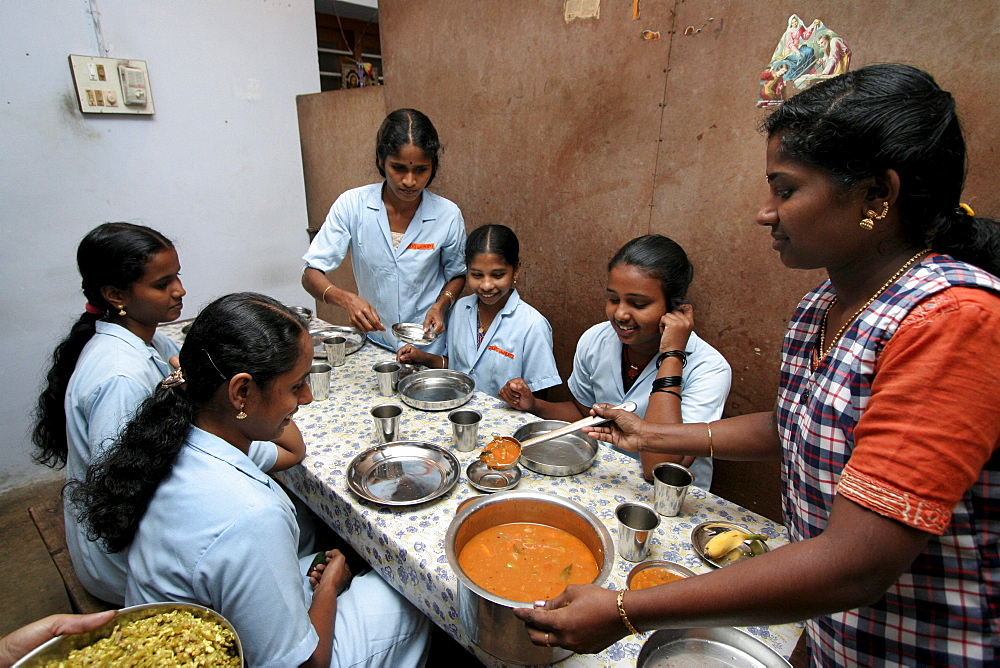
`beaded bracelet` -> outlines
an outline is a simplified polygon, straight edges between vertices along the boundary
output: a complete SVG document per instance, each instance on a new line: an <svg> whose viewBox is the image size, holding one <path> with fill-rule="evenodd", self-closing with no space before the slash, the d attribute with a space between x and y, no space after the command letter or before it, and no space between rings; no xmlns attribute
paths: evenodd
<svg viewBox="0 0 1000 668"><path fill-rule="evenodd" d="M681 394L673 390L663 387L659 387L661 388L656 388L651 391L651 396L655 393L660 392L670 394L675 396L679 399L682 399Z"/></svg>
<svg viewBox="0 0 1000 668"><path fill-rule="evenodd" d="M686 367L687 359L687 352L680 350L671 350L658 354L656 361L656 368L659 369L661 364L666 358L675 357L679 359L682 363L682 368Z"/></svg>
<svg viewBox="0 0 1000 668"><path fill-rule="evenodd" d="M639 635L640 633L632 624L628 618L624 609L623 601L626 590L619 591L617 598L617 606L620 619L632 635Z"/></svg>
<svg viewBox="0 0 1000 668"><path fill-rule="evenodd" d="M682 376L665 376L665 377L653 379L652 388L653 390L657 390L661 388L677 387L681 386L682 380Z"/></svg>

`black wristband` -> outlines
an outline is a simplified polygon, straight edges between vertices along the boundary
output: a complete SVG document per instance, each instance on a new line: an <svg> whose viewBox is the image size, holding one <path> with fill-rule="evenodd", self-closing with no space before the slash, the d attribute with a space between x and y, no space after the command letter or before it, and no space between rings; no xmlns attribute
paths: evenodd
<svg viewBox="0 0 1000 668"><path fill-rule="evenodd" d="M681 360L682 364L682 368L686 367L687 359L687 352L680 350L671 350L658 354L656 361L656 368L659 369L663 360L669 357L675 357Z"/></svg>
<svg viewBox="0 0 1000 668"><path fill-rule="evenodd" d="M677 387L681 386L682 378L681 376L668 376L654 379L651 387L654 391L663 388Z"/></svg>
<svg viewBox="0 0 1000 668"><path fill-rule="evenodd" d="M680 393L670 389L663 387L659 387L661 388L656 388L651 391L651 396L655 393L660 392L670 394L675 396L679 399L682 399Z"/></svg>

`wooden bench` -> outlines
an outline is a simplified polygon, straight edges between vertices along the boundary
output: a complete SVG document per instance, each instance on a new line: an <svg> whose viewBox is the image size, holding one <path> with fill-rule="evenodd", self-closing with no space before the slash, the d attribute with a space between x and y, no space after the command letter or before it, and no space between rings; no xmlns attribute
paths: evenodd
<svg viewBox="0 0 1000 668"><path fill-rule="evenodd" d="M77 577L67 548L62 500L58 496L51 500L28 508L29 514L64 584L73 612L80 613L90 613L113 609L119 607L94 596L87 591Z"/></svg>

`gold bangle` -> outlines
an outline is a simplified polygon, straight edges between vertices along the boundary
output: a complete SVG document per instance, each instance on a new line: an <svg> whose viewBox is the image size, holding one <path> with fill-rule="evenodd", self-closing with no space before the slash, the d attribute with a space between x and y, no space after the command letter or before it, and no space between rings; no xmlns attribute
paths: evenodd
<svg viewBox="0 0 1000 668"><path fill-rule="evenodd" d="M709 445L709 457L712 458L714 457L713 439L711 427L711 422L706 423Z"/></svg>
<svg viewBox="0 0 1000 668"><path fill-rule="evenodd" d="M454 306L455 302L455 298L453 293L445 290L441 292L441 295L446 296L449 298L450 302L450 306Z"/></svg>
<svg viewBox="0 0 1000 668"><path fill-rule="evenodd" d="M619 591L617 598L617 606L619 615L621 620L625 626L632 635L639 635L640 633L632 624L628 618L624 609L623 601L626 590Z"/></svg>
<svg viewBox="0 0 1000 668"><path fill-rule="evenodd" d="M332 284L327 286L327 287L323 292L321 297L321 301L325 304L329 303L325 300L325 297L330 288L334 287Z"/></svg>

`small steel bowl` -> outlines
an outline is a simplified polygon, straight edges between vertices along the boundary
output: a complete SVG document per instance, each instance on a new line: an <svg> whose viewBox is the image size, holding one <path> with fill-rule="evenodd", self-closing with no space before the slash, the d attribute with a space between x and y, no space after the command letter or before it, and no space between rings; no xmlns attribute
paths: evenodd
<svg viewBox="0 0 1000 668"><path fill-rule="evenodd" d="M478 490L489 493L505 491L515 488L518 484L522 476L521 470L516 464L512 467L500 470L492 469L477 459L469 465L466 472L469 483Z"/></svg>
<svg viewBox="0 0 1000 668"><path fill-rule="evenodd" d="M397 323L391 326L392 334L405 343L420 347L430 345L438 336L432 331L429 336L426 334L422 325L418 323Z"/></svg>
<svg viewBox="0 0 1000 668"><path fill-rule="evenodd" d="M632 589L632 583L634 578L641 572L652 569L665 569L683 578L688 577L692 577L696 575L693 571L677 563L666 561L647 561L638 564L632 568L627 577L627 581L626 585L628 589Z"/></svg>
<svg viewBox="0 0 1000 668"><path fill-rule="evenodd" d="M312 310L306 307L300 306L288 306L288 309L292 312L302 317L308 321L312 316Z"/></svg>
<svg viewBox="0 0 1000 668"><path fill-rule="evenodd" d="M72 651L90 646L99 640L111 636L116 626L162 613L180 610L189 612L196 616L216 623L230 630L235 638L235 649L242 665L244 661L243 649L238 635L231 623L220 614L206 607L194 604L175 602L163 602L142 604L119 609L114 618L97 629L88 632L59 636L44 643L15 663L13 668L32 668L44 666L51 662L65 660Z"/></svg>

